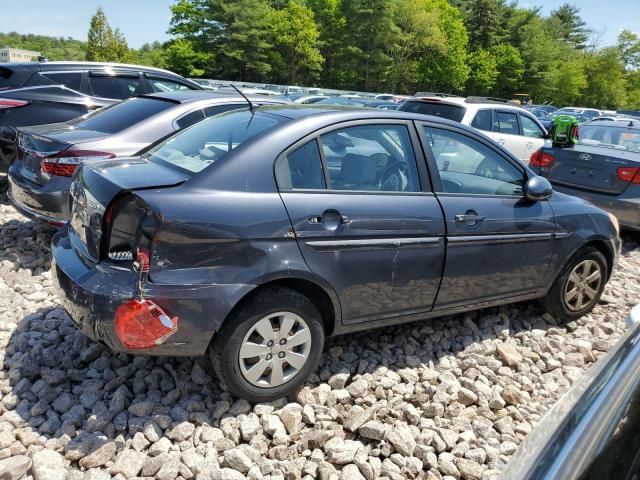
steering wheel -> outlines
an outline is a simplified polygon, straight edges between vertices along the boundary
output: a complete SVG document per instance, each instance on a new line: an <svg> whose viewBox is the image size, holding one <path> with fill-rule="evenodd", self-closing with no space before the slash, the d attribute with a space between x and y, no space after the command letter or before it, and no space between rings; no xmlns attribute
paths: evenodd
<svg viewBox="0 0 640 480"><path fill-rule="evenodd" d="M407 170L405 162L395 161L385 168L381 176L378 186L379 190L384 191L403 191L403 182L406 177Z"/></svg>

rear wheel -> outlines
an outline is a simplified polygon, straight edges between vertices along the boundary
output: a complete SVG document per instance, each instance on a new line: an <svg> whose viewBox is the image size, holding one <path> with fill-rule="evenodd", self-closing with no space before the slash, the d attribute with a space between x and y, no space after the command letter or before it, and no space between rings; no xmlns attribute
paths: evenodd
<svg viewBox="0 0 640 480"><path fill-rule="evenodd" d="M235 395L253 402L270 401L292 393L317 368L324 342L324 333L321 316L314 304L305 296L295 291L283 288L268 288L259 293L226 320L209 349L210 358L217 375Z"/></svg>
<svg viewBox="0 0 640 480"><path fill-rule="evenodd" d="M543 300L544 305L548 312L558 319L564 322L572 321L589 313L599 301L605 286L608 275L608 269L606 259L600 251L592 247L585 247L577 252L566 265Z"/></svg>

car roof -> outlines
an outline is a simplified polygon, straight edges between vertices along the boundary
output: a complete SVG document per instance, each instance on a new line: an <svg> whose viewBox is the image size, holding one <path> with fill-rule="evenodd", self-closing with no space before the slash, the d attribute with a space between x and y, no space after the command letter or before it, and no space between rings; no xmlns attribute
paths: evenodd
<svg viewBox="0 0 640 480"><path fill-rule="evenodd" d="M178 77L178 75L168 70L152 67L133 64L127 64L111 62L99 62L77 61L48 61L46 62L36 62L26 63L22 65L29 65L38 66L42 69L47 70L51 67L60 68L112 68L136 70L163 73Z"/></svg>
<svg viewBox="0 0 640 480"><path fill-rule="evenodd" d="M640 120L638 119L628 118L630 119L606 120L591 121L583 125L583 127L589 125L605 126L619 128L626 128L636 130L640 130ZM621 120L629 120L626 122Z"/></svg>
<svg viewBox="0 0 640 480"><path fill-rule="evenodd" d="M216 99L233 101L235 100L246 101L244 97L234 92L221 92L210 90L176 90L178 91L155 93L142 95L143 97L152 98L159 98L173 101L177 103L184 104L199 101L213 100ZM260 102L289 103L285 100L263 95L247 94L246 97L253 102Z"/></svg>
<svg viewBox="0 0 640 480"><path fill-rule="evenodd" d="M405 101L418 101L454 105L464 107L465 109L476 110L483 108L494 108L521 111L527 111L522 106L509 102L488 101L484 102L477 100L481 97L468 97L468 98L462 97L452 96L450 97L410 97ZM473 99L472 101L467 101L469 98Z"/></svg>
<svg viewBox="0 0 640 480"><path fill-rule="evenodd" d="M356 107L336 105L300 104L293 103L289 105L268 105L260 107L259 111L281 116L293 120L304 118L321 118L326 120L327 124L353 120L379 119L400 120L414 120L431 121L435 120L439 123L450 125L459 128L467 128L462 124L447 119L411 112L406 112L391 110L385 110L374 108Z"/></svg>

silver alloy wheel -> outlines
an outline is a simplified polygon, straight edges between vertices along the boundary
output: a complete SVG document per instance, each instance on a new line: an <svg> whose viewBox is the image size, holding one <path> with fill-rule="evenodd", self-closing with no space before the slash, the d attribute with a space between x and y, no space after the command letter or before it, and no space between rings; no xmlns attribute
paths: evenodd
<svg viewBox="0 0 640 480"><path fill-rule="evenodd" d="M265 388L277 387L291 380L306 364L312 345L311 331L303 318L294 313L285 311L270 314L262 318L251 327L245 336L241 345L239 355L239 366L244 379L254 386Z"/></svg>
<svg viewBox="0 0 640 480"><path fill-rule="evenodd" d="M595 298L599 290L602 279L602 274L600 266L595 260L584 260L574 267L567 281L564 292L564 303L568 309L575 312L580 311L587 307Z"/></svg>

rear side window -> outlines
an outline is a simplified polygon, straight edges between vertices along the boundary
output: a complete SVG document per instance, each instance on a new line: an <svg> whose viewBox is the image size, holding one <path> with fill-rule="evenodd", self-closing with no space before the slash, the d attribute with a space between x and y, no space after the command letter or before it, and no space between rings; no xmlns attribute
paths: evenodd
<svg viewBox="0 0 640 480"><path fill-rule="evenodd" d="M464 116L466 109L460 106L446 103L438 102L412 101L407 99L397 110L435 116L448 119L457 122L461 122Z"/></svg>
<svg viewBox="0 0 640 480"><path fill-rule="evenodd" d="M119 132L135 124L172 107L174 103L168 101L148 98L133 98L99 111L83 120L75 124L76 127L105 133L112 134Z"/></svg>
<svg viewBox="0 0 640 480"><path fill-rule="evenodd" d="M471 126L480 130L487 131L492 131L492 126L493 110L479 110L471 123Z"/></svg>
<svg viewBox="0 0 640 480"><path fill-rule="evenodd" d="M204 117L202 110L196 110L196 111L189 113L177 120L176 119L176 124L179 129L183 129L196 123L203 119Z"/></svg>
<svg viewBox="0 0 640 480"><path fill-rule="evenodd" d="M139 77L111 76L91 76L90 81L91 89L94 95L102 98L119 99L125 99L143 93Z"/></svg>
<svg viewBox="0 0 640 480"><path fill-rule="evenodd" d="M296 189L325 189L326 185L322 169L322 164L317 142L315 139L296 150L291 154L281 157L276 164L276 177L279 188L283 190Z"/></svg>
<svg viewBox="0 0 640 480"><path fill-rule="evenodd" d="M204 113L205 117L209 117L221 114L229 111L247 108L247 103L241 104L233 104L215 105L204 108Z"/></svg>
<svg viewBox="0 0 640 480"><path fill-rule="evenodd" d="M19 78L18 79L19 75L14 74L13 70L4 67L0 67L0 91L13 88L18 88L23 85Z"/></svg>
<svg viewBox="0 0 640 480"><path fill-rule="evenodd" d="M518 135L520 134L518 121L516 113L504 112L497 112L497 125L498 129L494 128L494 131L498 131L505 134Z"/></svg>
<svg viewBox="0 0 640 480"><path fill-rule="evenodd" d="M80 90L82 77L82 72L60 72L58 73L42 73L41 75L47 78L56 84L61 84L71 89L78 91Z"/></svg>

